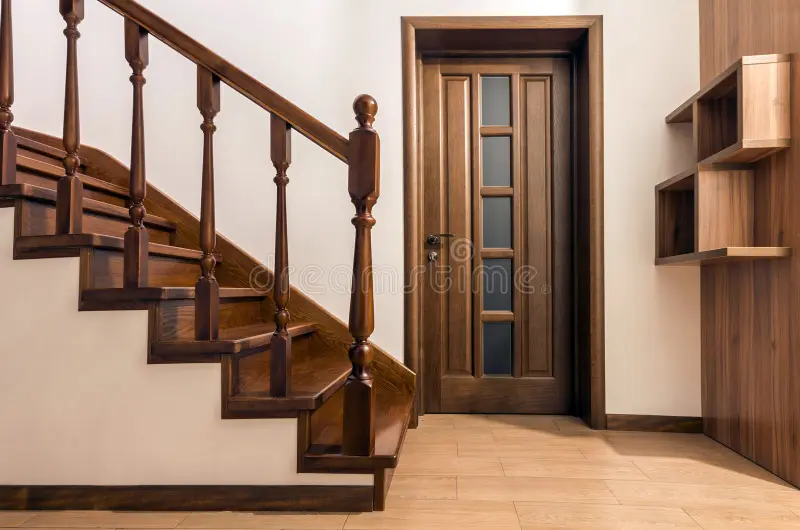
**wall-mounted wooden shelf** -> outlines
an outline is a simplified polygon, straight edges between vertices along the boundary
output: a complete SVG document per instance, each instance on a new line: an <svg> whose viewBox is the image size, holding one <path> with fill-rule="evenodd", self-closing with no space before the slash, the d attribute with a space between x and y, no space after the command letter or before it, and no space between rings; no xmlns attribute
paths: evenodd
<svg viewBox="0 0 800 530"><path fill-rule="evenodd" d="M656 265L700 265L732 261L782 258L790 255L791 249L784 247L755 247L754 220L754 171L751 163L790 146L790 88L791 62L788 53L742 57L667 117L666 123L693 123L694 140L698 162L696 166L655 186L656 204Z"/></svg>
<svg viewBox="0 0 800 530"><path fill-rule="evenodd" d="M745 56L736 62L666 118L667 123L684 123L693 122L697 159L707 163L744 163L753 162L790 146L790 54L773 54L771 55Z"/></svg>
<svg viewBox="0 0 800 530"><path fill-rule="evenodd" d="M783 247L755 247L753 226L754 171L749 165L737 164L713 164L701 163L694 168L671 178L656 186L656 265L699 265L724 261L780 258L790 255L790 249Z"/></svg>
<svg viewBox="0 0 800 530"><path fill-rule="evenodd" d="M725 262L784 258L791 255L791 249L787 247L728 247L686 254L683 254L656 259L656 265L696 265L713 264Z"/></svg>

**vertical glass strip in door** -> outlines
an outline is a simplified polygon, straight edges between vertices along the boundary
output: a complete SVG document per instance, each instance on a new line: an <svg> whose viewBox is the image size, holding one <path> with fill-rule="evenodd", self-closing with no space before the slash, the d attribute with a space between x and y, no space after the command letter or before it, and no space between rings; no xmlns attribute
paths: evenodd
<svg viewBox="0 0 800 530"><path fill-rule="evenodd" d="M487 322L483 324L483 366L485 375L511 375L512 371L513 345L512 328L513 324L509 322Z"/></svg>

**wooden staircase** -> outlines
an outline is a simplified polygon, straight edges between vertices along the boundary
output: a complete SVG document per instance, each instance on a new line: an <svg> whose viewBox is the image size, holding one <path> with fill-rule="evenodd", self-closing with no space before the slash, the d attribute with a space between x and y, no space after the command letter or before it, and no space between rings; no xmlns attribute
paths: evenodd
<svg viewBox="0 0 800 530"><path fill-rule="evenodd" d="M126 58L132 67L133 105L131 169L98 149L80 145L77 63L78 26L83 18L83 0L60 0L60 10L66 22L68 47L63 139L12 126L13 62L11 0L2 0L0 39L0 206L15 208L14 259L80 258L80 311L148 310L148 363L222 363L221 398L223 419L298 418L298 473L350 473L375 475L372 508L381 510L410 419L415 385L415 374L368 340L374 327L370 229L375 222L371 214L379 189L379 138L372 125L378 106L370 96L359 96L354 105L358 126L347 140L132 0L97 0L125 17ZM350 166L348 189L355 206L356 245L349 327L289 285L286 198L293 131L298 131ZM219 88L222 81L272 113L272 153L278 196L276 207L276 265L274 273L215 231L213 146L214 118L220 110ZM198 101L204 138L201 215L199 220L145 180L143 107L148 36L152 34L198 65ZM254 273L271 288L264 290L251 285ZM18 509L37 509L34 505L20 503Z"/></svg>

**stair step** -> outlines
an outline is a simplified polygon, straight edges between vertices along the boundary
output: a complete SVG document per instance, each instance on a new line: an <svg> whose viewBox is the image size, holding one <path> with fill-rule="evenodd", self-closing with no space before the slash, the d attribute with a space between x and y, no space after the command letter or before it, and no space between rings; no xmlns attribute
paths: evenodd
<svg viewBox="0 0 800 530"><path fill-rule="evenodd" d="M42 143L17 134L17 141L18 147L41 154L56 160L63 159L66 155L65 151Z"/></svg>
<svg viewBox="0 0 800 530"><path fill-rule="evenodd" d="M17 168L32 172L46 177L51 179L55 182L66 175L63 167L55 165L36 159L24 156L23 154L18 154L17 159ZM129 199L129 190L123 187L115 185L94 177L79 173L77 176L83 184L85 188L91 189L126 199Z"/></svg>
<svg viewBox="0 0 800 530"><path fill-rule="evenodd" d="M176 342L158 341L151 344L151 355L161 359L181 357L214 356L224 354L238 354L261 348L268 348L275 330L275 323L262 323L251 325L229 328L220 330L219 341L182 341ZM291 336L295 337L311 333L315 330L315 324L307 322L290 323L288 330Z"/></svg>
<svg viewBox="0 0 800 530"><path fill-rule="evenodd" d="M333 416L333 421L312 438L310 446L303 456L302 468L304 472L325 471L358 472L372 472L376 469L396 468L398 462L398 458L410 420L413 401L413 393L401 392L387 385L381 385L376 381L375 449L373 456L350 456L341 454L342 438L342 418L341 414Z"/></svg>
<svg viewBox="0 0 800 530"><path fill-rule="evenodd" d="M0 186L0 197L31 199L55 204L57 195L55 190L24 183ZM131 218L128 209L93 199L83 198L83 211L127 221ZM145 225L168 231L177 231L177 224L161 217L148 214L145 219Z"/></svg>
<svg viewBox="0 0 800 530"><path fill-rule="evenodd" d="M223 384L223 417L227 419L246 418L296 417L299 411L308 411L317 409L342 388L351 370L351 364L347 358L324 347L320 340L312 340L293 341L293 354L291 366L291 383L289 395L285 397L273 397L269 395L270 381L270 355L268 351L252 355L226 356L223 360L223 378L228 377L228 385Z"/></svg>
<svg viewBox="0 0 800 530"><path fill-rule="evenodd" d="M141 301L145 302L175 300L193 300L195 296L195 287L146 287L131 289L119 288L97 289L88 289L82 292L82 300L88 302L101 302L105 303L116 302L136 302ZM268 294L258 289L244 288L220 287L220 299L266 298Z"/></svg>
<svg viewBox="0 0 800 530"><path fill-rule="evenodd" d="M19 257L42 257L55 256L59 257L78 256L80 248L92 248L117 251L124 251L124 238L94 233L78 234L30 236L17 237L15 241L15 251ZM148 248L150 255L165 257L188 261L199 261L202 257L202 251L154 243L150 243ZM219 264L222 260L222 255L214 255Z"/></svg>

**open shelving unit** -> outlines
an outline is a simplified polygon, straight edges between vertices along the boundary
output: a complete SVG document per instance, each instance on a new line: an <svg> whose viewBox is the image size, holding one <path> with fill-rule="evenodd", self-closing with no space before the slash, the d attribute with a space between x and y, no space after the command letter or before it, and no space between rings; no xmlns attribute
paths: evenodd
<svg viewBox="0 0 800 530"><path fill-rule="evenodd" d="M656 265L699 265L742 260L783 258L792 254L788 247L754 247L754 172L752 163L790 146L790 56L782 54L743 57L667 117L667 123L693 123L694 139L698 162L694 167L655 186L656 214Z"/></svg>

